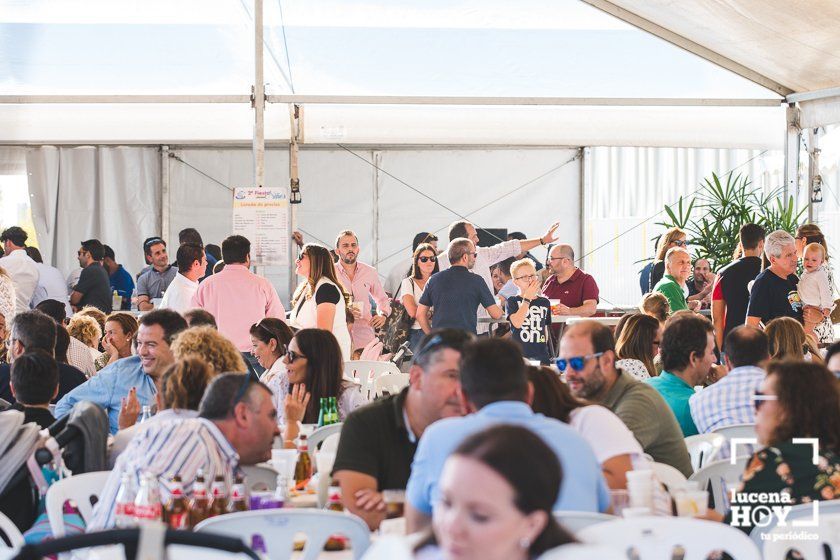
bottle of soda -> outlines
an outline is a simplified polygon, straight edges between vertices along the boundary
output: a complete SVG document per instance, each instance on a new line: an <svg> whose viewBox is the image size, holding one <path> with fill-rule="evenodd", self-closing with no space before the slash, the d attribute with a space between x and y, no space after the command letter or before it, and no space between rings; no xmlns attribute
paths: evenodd
<svg viewBox="0 0 840 560"><path fill-rule="evenodd" d="M341 492L340 487L330 486L328 490L328 501L325 507L325 509L333 511L342 512L344 511L344 509L341 498Z"/></svg>
<svg viewBox="0 0 840 560"><path fill-rule="evenodd" d="M210 504L210 500L205 479L204 474L202 469L198 469L193 487L193 497L191 501L189 510L190 526L194 527L209 516Z"/></svg>
<svg viewBox="0 0 840 560"><path fill-rule="evenodd" d="M249 511L249 505L247 491L244 477L241 473L237 473L231 491L231 498L229 508L229 512L245 511Z"/></svg>
<svg viewBox="0 0 840 560"><path fill-rule="evenodd" d="M151 406L149 405L143 405L141 411L141 416L139 422L142 423L148 420L152 417L151 410Z"/></svg>
<svg viewBox="0 0 840 560"><path fill-rule="evenodd" d="M311 458L308 452L308 446L307 437L301 433L299 438L298 455L297 461L295 466L294 475L295 489L300 491L305 489L313 474L313 467Z"/></svg>
<svg viewBox="0 0 840 560"><path fill-rule="evenodd" d="M176 475L171 478L171 495L163 511L163 520L170 528L177 529L187 529L189 526L189 510L187 501L185 497L182 482L180 476Z"/></svg>
<svg viewBox="0 0 840 560"><path fill-rule="evenodd" d="M223 474L217 474L211 486L212 495L212 500L209 512L209 518L227 513L228 507L228 495L227 488Z"/></svg>
<svg viewBox="0 0 840 560"><path fill-rule="evenodd" d="M317 427L321 427L325 425L329 424L329 408L328 399L324 397L319 398L319 414L317 423Z"/></svg>
<svg viewBox="0 0 840 560"><path fill-rule="evenodd" d="M329 397L329 423L334 424L339 422L339 418L337 401L337 397Z"/></svg>
<svg viewBox="0 0 840 560"><path fill-rule="evenodd" d="M154 474L150 473L144 473L141 478L140 487L136 496L134 504L134 518L139 523L150 521L160 521L162 516L162 509L157 488L158 483Z"/></svg>
<svg viewBox="0 0 840 560"><path fill-rule="evenodd" d="M136 493L131 473L124 472L121 477L121 484L116 498L115 507L115 523L118 528L129 528L135 526L134 511L134 502L136 497Z"/></svg>

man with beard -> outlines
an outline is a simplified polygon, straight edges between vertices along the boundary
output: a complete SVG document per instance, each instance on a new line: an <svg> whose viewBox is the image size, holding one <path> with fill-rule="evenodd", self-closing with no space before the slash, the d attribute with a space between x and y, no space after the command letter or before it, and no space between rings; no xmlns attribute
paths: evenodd
<svg viewBox="0 0 840 560"><path fill-rule="evenodd" d="M624 422L647 453L657 462L668 464L677 469L688 478L693 472L682 431L672 410L658 392L648 384L637 381L630 375L615 367L616 356L613 336L609 328L594 321L584 321L575 324L565 331L560 346L558 367L565 375L567 384L573 395L608 408Z"/></svg>
<svg viewBox="0 0 840 560"><path fill-rule="evenodd" d="M404 489L409 479L411 464L420 438L428 426L442 418L461 416L463 412L460 397L459 361L464 347L473 337L467 333L456 329L434 330L422 340L410 370L410 385L397 394L376 401L351 413L344 422L332 477L341 488L342 500L346 509L364 519L373 531L378 528L386 513L382 493L385 489Z"/></svg>
<svg viewBox="0 0 840 560"><path fill-rule="evenodd" d="M385 316L390 314L390 308L389 299L378 277L375 267L356 261L360 250L358 238L354 232L349 230L341 231L336 240L336 253L339 258L336 268L337 276L346 291L352 295L353 302L352 309L354 320L351 332L353 350L363 348L374 339L374 330L383 326L385 322ZM371 296L377 305L377 314L373 316L370 301Z"/></svg>

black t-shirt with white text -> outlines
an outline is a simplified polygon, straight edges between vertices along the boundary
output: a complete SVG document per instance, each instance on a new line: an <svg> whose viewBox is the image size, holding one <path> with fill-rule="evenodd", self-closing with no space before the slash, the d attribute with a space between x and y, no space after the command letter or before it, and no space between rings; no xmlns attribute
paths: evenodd
<svg viewBox="0 0 840 560"><path fill-rule="evenodd" d="M802 304L797 291L798 279L796 275L789 275L786 279L780 277L767 268L757 276L750 293L750 297L746 315L761 318L762 323L766 324L773 319L786 316L802 321Z"/></svg>
<svg viewBox="0 0 840 560"><path fill-rule="evenodd" d="M525 318L520 328L511 326L512 337L522 348L523 354L527 359L538 360L546 366L551 362L547 342L547 331L550 324L550 303L548 299L540 296L532 300ZM507 299L507 309L508 317L518 311L523 298L518 295Z"/></svg>

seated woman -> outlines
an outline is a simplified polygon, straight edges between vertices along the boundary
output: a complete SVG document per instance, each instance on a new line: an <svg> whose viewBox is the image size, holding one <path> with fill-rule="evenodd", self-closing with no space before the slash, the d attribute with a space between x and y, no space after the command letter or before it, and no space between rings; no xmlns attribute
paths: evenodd
<svg viewBox="0 0 840 560"><path fill-rule="evenodd" d="M651 316L643 314L634 314L627 317L616 340L616 352L619 359L616 363L616 367L630 374L637 379L641 380L658 375L654 365L654 359L658 354L663 328L657 320Z"/></svg>
<svg viewBox="0 0 840 560"><path fill-rule="evenodd" d="M277 420L280 425L285 424L284 407L286 397L289 393L289 382L285 364L281 358L286 353L288 345L293 337L293 333L288 325L279 319L273 318L265 318L252 326L249 331L252 345L251 353L265 370L260 379L272 392L278 415Z"/></svg>
<svg viewBox="0 0 840 560"><path fill-rule="evenodd" d="M139 327L137 320L132 314L116 312L106 317L104 333L101 344L104 351L100 357L95 360L95 366L97 371L114 362L132 355L132 341Z"/></svg>
<svg viewBox="0 0 840 560"><path fill-rule="evenodd" d="M636 465L647 468L641 446L623 422L607 408L579 400L572 395L566 384L562 382L556 372L550 368L529 366L527 370L529 382L533 389L531 406L534 411L559 420L572 426L591 446L599 463L608 486L612 489L625 489L627 484L626 475L627 471L633 470Z"/></svg>
<svg viewBox="0 0 840 560"><path fill-rule="evenodd" d="M771 361L759 392L754 396L756 412L756 432L760 443L767 446L751 456L736 493L743 494L787 493L792 501L788 505L840 498L840 390L836 378L823 366L798 360ZM793 443L793 438L816 438L819 444L817 465L813 460L813 445ZM712 510L707 514L707 518L729 522L731 513L726 518ZM748 533L753 527L740 527Z"/></svg>
<svg viewBox="0 0 840 560"><path fill-rule="evenodd" d="M67 329L70 336L80 341L87 346L94 362L100 357L101 353L98 349L99 343L102 333L99 324L93 317L85 315L74 315L69 321Z"/></svg>
<svg viewBox="0 0 840 560"><path fill-rule="evenodd" d="M765 332L768 337L770 354L772 359L794 358L822 364L823 361L813 338L806 335L804 328L797 320L789 317L779 317L772 320L766 325Z"/></svg>
<svg viewBox="0 0 840 560"><path fill-rule="evenodd" d="M652 292L644 295L640 303L639 308L642 313L653 316L662 326L668 318L671 312L670 305L667 299L663 294L656 292Z"/></svg>
<svg viewBox="0 0 840 560"><path fill-rule="evenodd" d="M288 350L283 358L288 374L288 380L291 390L285 401L285 414L286 422L284 438L286 446L294 446L293 442L299 432L299 422L307 424L315 424L318 420L321 398L335 397L337 399L339 418L342 422L350 412L367 403L358 386L351 381L343 379L343 363L341 350L336 339L331 332L320 329L304 329L297 332L288 345Z"/></svg>
<svg viewBox="0 0 840 560"><path fill-rule="evenodd" d="M441 495L434 508L432 528L434 532L415 547L414 558L420 560L524 560L536 558L548 550L575 541L574 537L559 525L552 512L562 479L562 474L557 456L537 435L525 428L509 425L498 425L473 435L463 441L445 463L440 482Z"/></svg>
<svg viewBox="0 0 840 560"><path fill-rule="evenodd" d="M158 412L146 422L159 422L184 418L197 417L199 404L209 383L218 374L212 367L199 357L191 356L178 360L167 369L160 379L158 392L155 397ZM119 454L123 451L142 425L136 424L124 429L119 430L113 440L109 456L109 463L112 468Z"/></svg>

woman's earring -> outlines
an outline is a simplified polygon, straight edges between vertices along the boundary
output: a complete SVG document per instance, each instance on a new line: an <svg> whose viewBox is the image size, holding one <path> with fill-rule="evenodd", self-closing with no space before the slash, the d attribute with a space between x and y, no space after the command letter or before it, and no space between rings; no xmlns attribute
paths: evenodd
<svg viewBox="0 0 840 560"><path fill-rule="evenodd" d="M530 547L531 543L530 539L526 537L522 537L519 541L519 544L522 549L526 549L526 550Z"/></svg>

